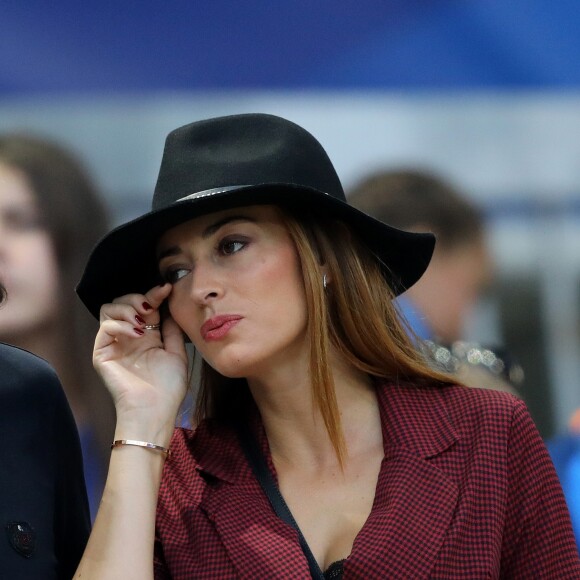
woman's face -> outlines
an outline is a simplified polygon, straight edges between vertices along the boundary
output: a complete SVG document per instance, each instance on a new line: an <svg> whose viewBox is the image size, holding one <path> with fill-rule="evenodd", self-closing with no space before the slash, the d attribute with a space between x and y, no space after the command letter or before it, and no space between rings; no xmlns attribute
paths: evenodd
<svg viewBox="0 0 580 580"><path fill-rule="evenodd" d="M57 315L58 295L58 270L52 242L48 233L43 225L42 217L35 197L22 173L0 162L0 277L7 290L7 300L0 310L0 338L17 340L21 335L36 331L54 321Z"/></svg>
<svg viewBox="0 0 580 580"><path fill-rule="evenodd" d="M191 220L166 232L158 244L159 268L163 277L174 285L168 301L170 313L208 363L224 376L233 377L259 378L293 365L298 360L306 361L308 351L306 340L307 313L303 279L296 250L277 208L270 206L252 206L214 213Z"/></svg>

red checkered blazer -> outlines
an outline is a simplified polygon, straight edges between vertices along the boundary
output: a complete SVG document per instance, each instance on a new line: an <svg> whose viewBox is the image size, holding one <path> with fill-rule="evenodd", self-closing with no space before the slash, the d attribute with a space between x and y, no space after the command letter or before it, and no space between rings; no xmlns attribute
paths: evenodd
<svg viewBox="0 0 580 580"><path fill-rule="evenodd" d="M508 394L462 387L420 387L385 384L378 387L385 451L371 514L356 539L351 553L345 563L345 578L458 579L502 578L543 579L580 578L580 563L563 494L547 452L523 403ZM310 578L307 562L299 546L296 532L276 517L247 463L234 433L226 427L206 422L195 431L177 429L172 442L172 456L166 463L159 497L154 567L156 579L232 579ZM258 419L255 431L275 476L267 442Z"/></svg>

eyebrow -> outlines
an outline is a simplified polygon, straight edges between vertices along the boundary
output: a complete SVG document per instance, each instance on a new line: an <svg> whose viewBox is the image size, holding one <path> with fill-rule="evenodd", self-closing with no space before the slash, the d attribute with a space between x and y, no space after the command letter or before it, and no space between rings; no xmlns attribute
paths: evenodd
<svg viewBox="0 0 580 580"><path fill-rule="evenodd" d="M235 221L245 221L255 223L256 219L246 216L248 215L230 215L210 225L204 229L201 235L202 239L207 239L225 225ZM170 246L159 253L157 260L159 261L164 258L180 254L182 250L179 246Z"/></svg>

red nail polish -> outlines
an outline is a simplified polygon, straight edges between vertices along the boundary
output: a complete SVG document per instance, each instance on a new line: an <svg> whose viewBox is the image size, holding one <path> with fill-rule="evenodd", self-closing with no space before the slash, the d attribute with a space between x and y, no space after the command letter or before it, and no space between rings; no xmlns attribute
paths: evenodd
<svg viewBox="0 0 580 580"><path fill-rule="evenodd" d="M143 302L142 307L147 311L152 310L152 306L148 303L147 302Z"/></svg>
<svg viewBox="0 0 580 580"><path fill-rule="evenodd" d="M144 330L138 328L134 328L135 333L141 336L142 335L144 335Z"/></svg>
<svg viewBox="0 0 580 580"><path fill-rule="evenodd" d="M143 325L145 324L145 320L139 315L138 314L135 317L135 319L139 324Z"/></svg>

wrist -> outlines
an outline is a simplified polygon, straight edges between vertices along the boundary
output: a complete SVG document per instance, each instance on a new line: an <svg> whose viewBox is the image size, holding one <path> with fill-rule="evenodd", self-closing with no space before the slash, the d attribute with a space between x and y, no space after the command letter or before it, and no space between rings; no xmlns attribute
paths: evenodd
<svg viewBox="0 0 580 580"><path fill-rule="evenodd" d="M118 417L114 436L114 440L137 440L147 442L164 447L168 447L175 427L175 419L166 421L161 421L157 418L148 418L141 416L137 417L129 415L122 415Z"/></svg>
<svg viewBox="0 0 580 580"><path fill-rule="evenodd" d="M118 447L126 446L139 447L155 452L160 453L166 457L166 458L170 456L170 452L169 448L148 442L137 440L125 439L123 440L114 440L111 445L111 449L114 449Z"/></svg>

